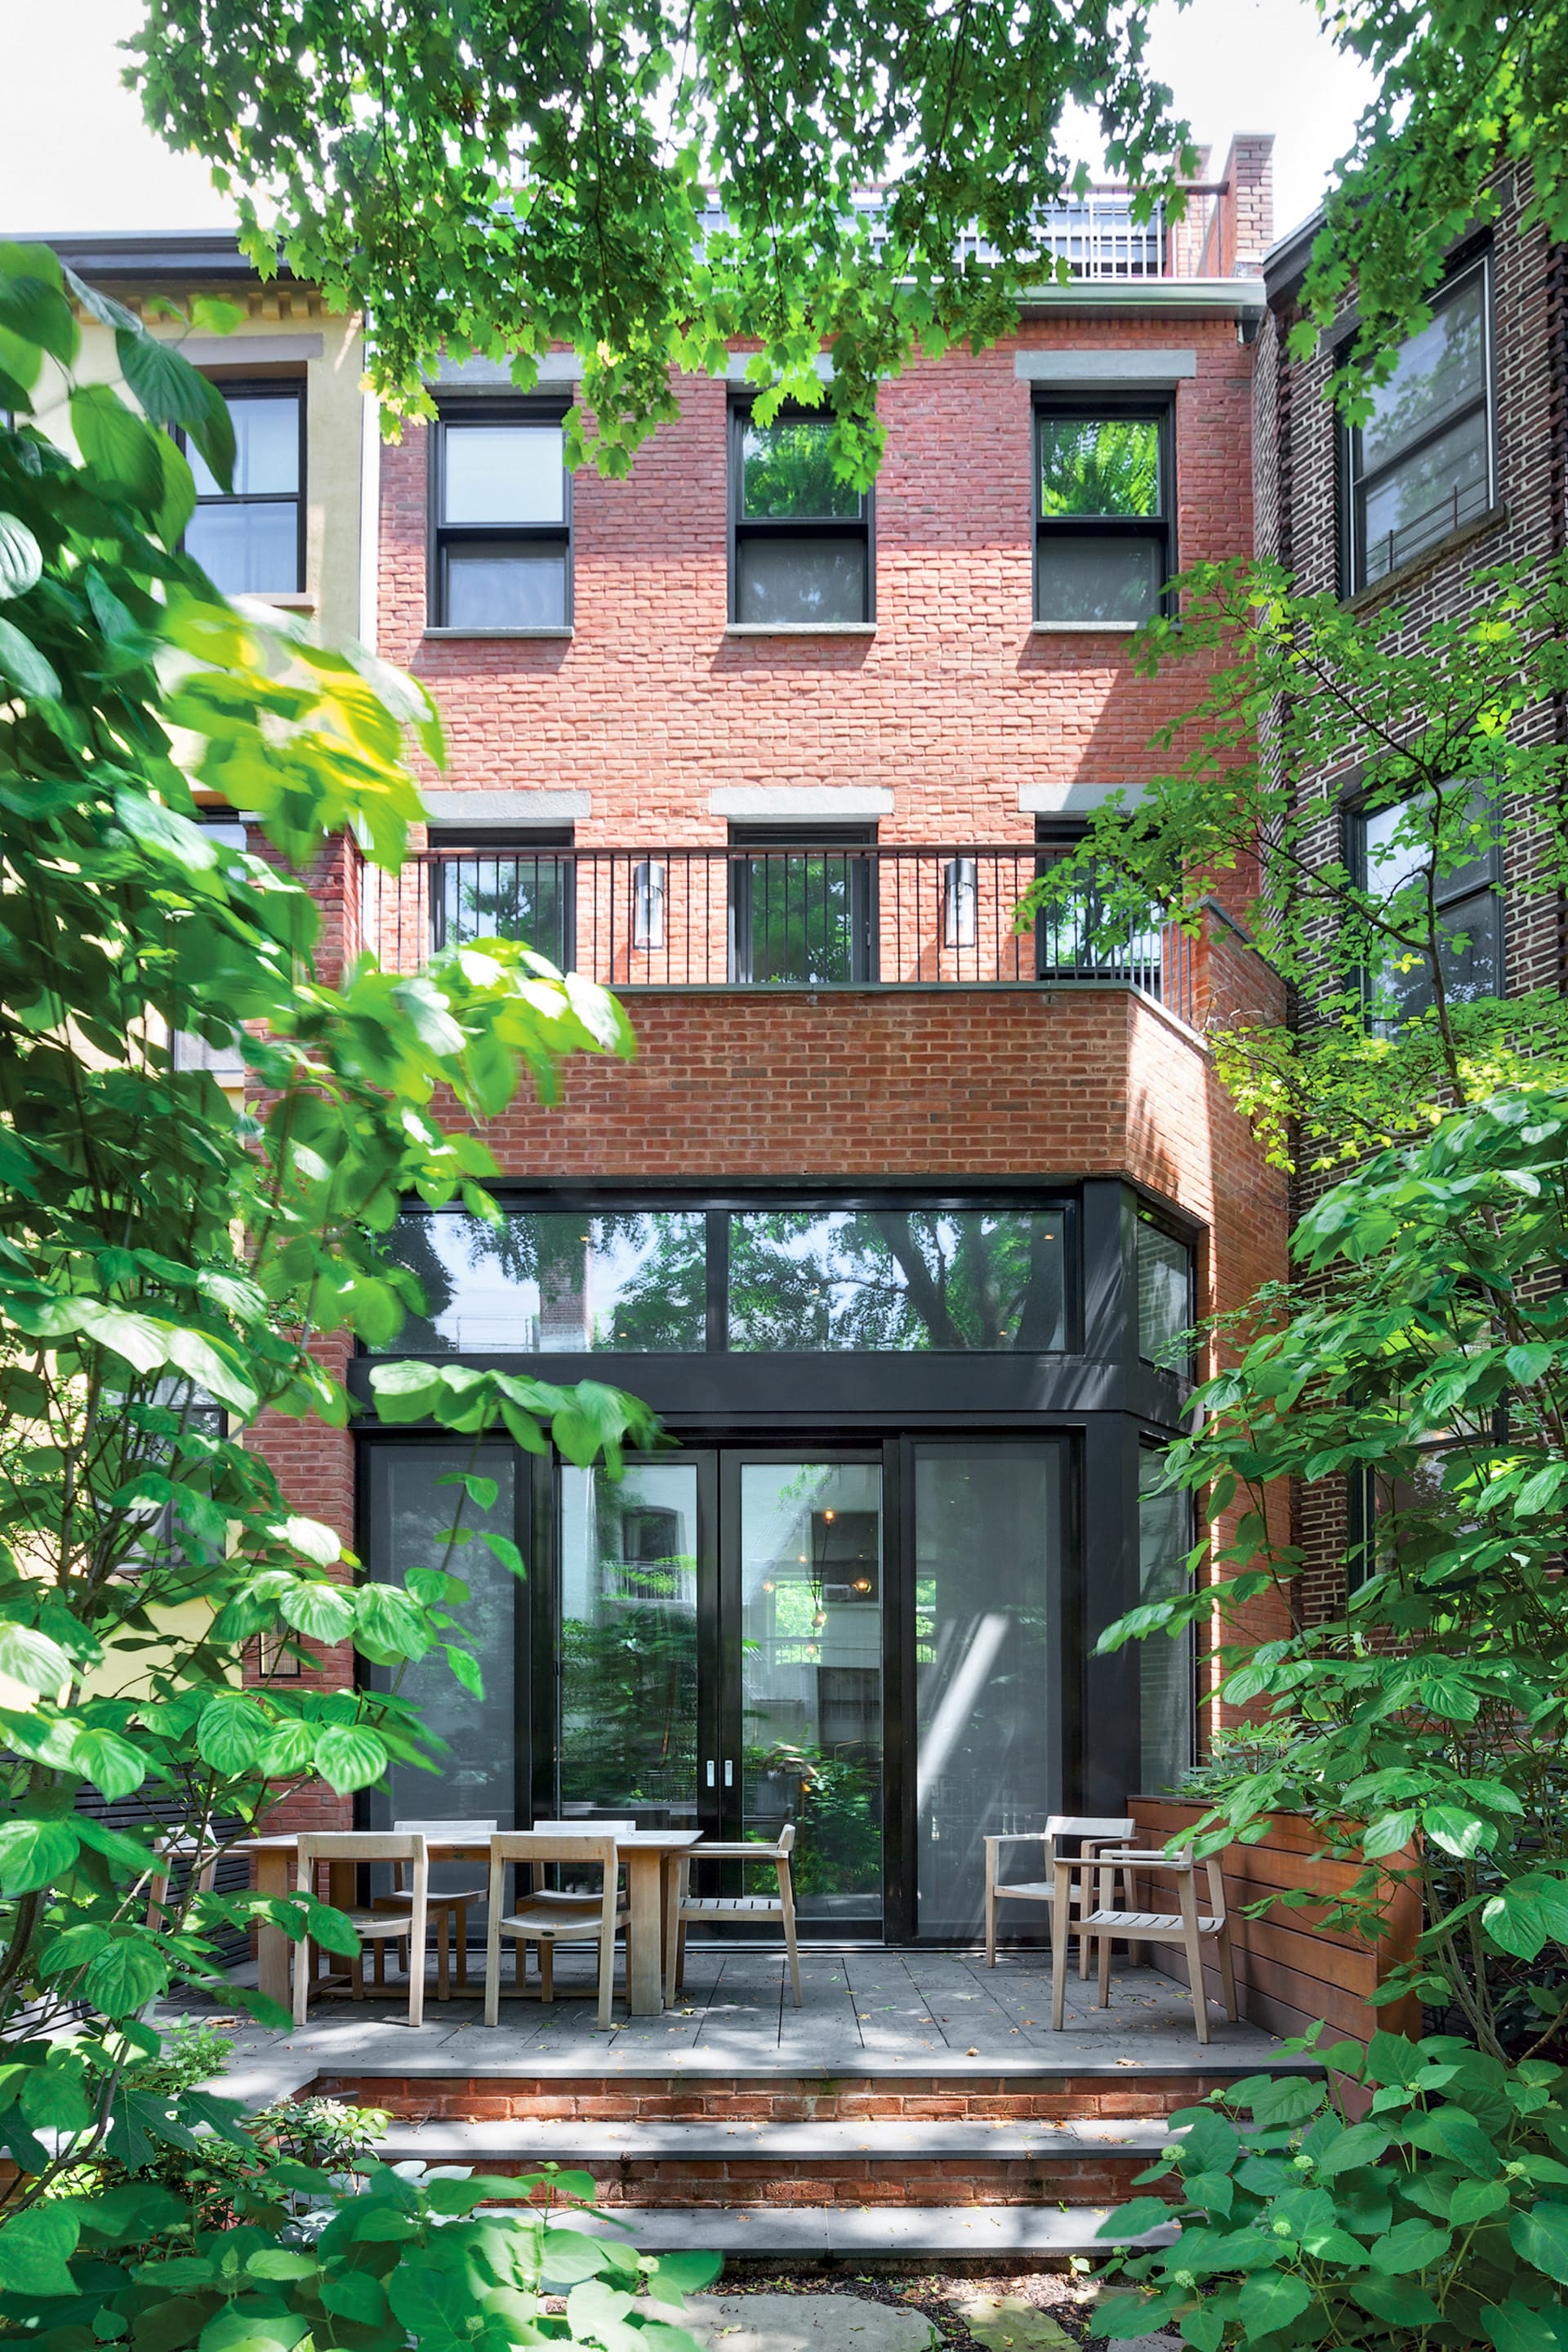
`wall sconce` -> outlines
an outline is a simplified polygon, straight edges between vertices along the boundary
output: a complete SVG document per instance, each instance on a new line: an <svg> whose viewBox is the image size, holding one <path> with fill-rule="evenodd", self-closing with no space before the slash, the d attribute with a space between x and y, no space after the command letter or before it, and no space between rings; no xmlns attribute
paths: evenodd
<svg viewBox="0 0 1568 2352"><path fill-rule="evenodd" d="M944 861L942 868L942 931L944 947L956 949L972 948L976 944L977 913L977 862L973 857L959 856Z"/></svg>
<svg viewBox="0 0 1568 2352"><path fill-rule="evenodd" d="M632 946L644 952L662 949L665 943L666 866L662 860L640 860L633 868Z"/></svg>

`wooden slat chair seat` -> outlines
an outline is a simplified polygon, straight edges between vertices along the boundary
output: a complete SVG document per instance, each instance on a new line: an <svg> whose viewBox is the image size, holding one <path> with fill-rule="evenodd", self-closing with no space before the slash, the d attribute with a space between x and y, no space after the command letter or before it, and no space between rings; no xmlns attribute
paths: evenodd
<svg viewBox="0 0 1568 2352"><path fill-rule="evenodd" d="M598 2025L607 2032L612 2023L615 1937L626 1927L630 1911L618 1888L619 1867L615 1837L584 1833L574 1826L569 1833L503 1832L491 1838L485 1991L485 2024L492 2027L499 2023L500 1948L502 1937L512 1939L518 1980L522 1982L524 1948L530 1941L539 1944L542 2000L553 2002L553 1952L558 1939L598 1943ZM504 1903L506 1869L512 1864L525 1865L533 1880L546 1867L570 1864L598 1867L602 1890L584 1910L580 1896L564 1896L546 1888L519 1894L510 1912Z"/></svg>
<svg viewBox="0 0 1568 2352"><path fill-rule="evenodd" d="M467 1989L468 1906L484 1901L485 1885L455 1888L429 1888L426 1904L437 1935L437 1999L445 2001L450 1997L449 1938L455 1946L457 1984L460 1990ZM484 1820L395 1820L393 1827L396 1834L420 1833L427 1840L466 1838L487 1842L499 1826L497 1819ZM405 1885L405 1865L394 1864L395 1888L384 1900L390 1906L406 1909L412 1903L412 1890Z"/></svg>
<svg viewBox="0 0 1568 2352"><path fill-rule="evenodd" d="M1222 1867L1217 1856L1209 1856L1204 1865L1208 1896L1208 1909L1199 1910L1197 1865L1190 1847L1173 1858L1163 1853L1110 1847L1091 1859L1058 1859L1056 1868L1056 1937L1064 1940L1069 1914L1069 1882L1074 1873L1099 1881L1099 1894L1080 1914L1080 1934L1096 1939L1099 1956L1098 2006L1109 2007L1111 1948L1113 1942L1181 1944L1188 1968L1197 2038L1204 2044L1211 2039L1203 1970L1203 1944L1211 1940L1215 1948L1228 2020L1234 2022L1239 2017ZM1168 1876L1175 1881L1179 1908L1160 1913L1114 1906L1110 1900L1112 1871L1130 1871L1144 1876ZM1059 1947L1053 1950L1053 2027L1061 2031L1065 1999L1065 1951Z"/></svg>
<svg viewBox="0 0 1568 2352"><path fill-rule="evenodd" d="M385 1985L384 1948L387 1942L407 1945L408 2023L415 2028L422 2024L425 1981L423 1957L426 1945L428 1916L428 1862L425 1837L417 1832L313 1832L301 1835L298 1841L299 1890L313 1894L318 1864L349 1861L361 1864L382 1861L409 1864L412 1880L408 1909L352 1906L344 1913L363 1946L374 1947L377 1984ZM308 1942L294 1947L294 2019L297 2026L304 2026L314 1969ZM351 1989L355 2000L363 2000L363 1948L351 1962Z"/></svg>
<svg viewBox="0 0 1568 2352"><path fill-rule="evenodd" d="M1053 1870L1058 1841L1066 1837L1079 1840L1080 1855L1092 1853L1106 1843L1123 1844L1137 1833L1133 1817L1081 1817L1051 1815L1043 1831L985 1837L985 1938L987 1968L995 1966L997 1912L1002 1901L1022 1901L1055 1906L1055 1881ZM1040 1877L1002 1879L1004 1848L1038 1845L1046 1874ZM1079 1976L1086 1979L1089 1973L1089 1938L1079 1929ZM1081 1909L1082 1891L1075 1881L1069 1908L1076 1913Z"/></svg>
<svg viewBox="0 0 1568 2352"><path fill-rule="evenodd" d="M787 1955L795 2007L803 2006L790 1857L795 1839L795 1824L787 1823L774 1844L703 1842L680 1856L676 1898L670 1906L667 1925L666 1980L672 1999L683 1984L687 1925L690 1922L778 1920L782 1929ZM689 1875L692 1861L726 1861L773 1864L779 1885L777 1895L694 1897L689 1894Z"/></svg>

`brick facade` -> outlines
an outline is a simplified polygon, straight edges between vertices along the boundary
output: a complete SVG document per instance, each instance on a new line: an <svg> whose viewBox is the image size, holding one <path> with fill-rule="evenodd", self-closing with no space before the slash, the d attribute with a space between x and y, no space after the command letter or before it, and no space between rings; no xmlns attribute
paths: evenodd
<svg viewBox="0 0 1568 2352"><path fill-rule="evenodd" d="M1371 621L1397 609L1402 648L1418 646L1434 624L1464 615L1475 572L1501 562L1536 562L1563 553L1568 524L1564 469L1568 436L1568 265L1540 227L1519 233L1527 190L1510 174L1500 184L1502 213L1489 239L1460 243L1457 263L1487 246L1491 254L1497 493L1490 511L1362 593L1352 605ZM1270 257L1267 278L1270 304L1258 341L1255 414L1255 507L1259 553L1278 558L1305 593L1340 591L1339 430L1325 396L1337 337L1325 337L1315 356L1300 362L1289 357L1289 338L1301 317L1297 295L1314 223ZM1510 842L1505 874L1505 988L1511 995L1568 981L1563 903L1557 893L1526 898L1518 892L1534 856L1528 843ZM1300 1582L1300 1610L1310 1621L1331 1615L1342 1605L1350 1514L1342 1481L1304 1490L1298 1502L1299 1537L1306 1562ZM1349 743L1336 768L1300 781L1322 804L1310 847L1326 862L1341 855L1340 795L1353 773L1358 747ZM1545 701L1524 714L1516 731L1523 741L1564 740L1564 711ZM1331 1179L1306 1174L1297 1186L1291 1212L1297 1215ZM1304 1024L1313 1019L1310 997L1300 1012Z"/></svg>

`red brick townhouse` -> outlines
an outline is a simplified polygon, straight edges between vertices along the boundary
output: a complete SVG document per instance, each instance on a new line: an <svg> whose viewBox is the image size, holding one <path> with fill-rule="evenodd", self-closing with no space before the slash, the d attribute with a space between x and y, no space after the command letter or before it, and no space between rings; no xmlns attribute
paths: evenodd
<svg viewBox="0 0 1568 2352"><path fill-rule="evenodd" d="M444 940L517 934L622 992L640 1042L633 1066L574 1066L557 1109L522 1101L492 1126L505 1233L410 1203L396 1244L424 1277L428 1309L399 1348L620 1383L652 1402L679 1443L619 1482L495 1445L495 1517L528 1557L526 1586L468 1553L487 1688L482 1705L432 1672L416 1687L448 1746L440 1782L400 1770L361 1802L368 1823L406 1813L515 1822L588 1811L731 1835L798 1823L798 1896L809 1932L898 1941L969 1936L981 1915L984 1837L1166 1786L1194 1751L1193 1663L1165 1642L1096 1659L1097 1630L1175 1574L1190 1540L1184 1511L1151 1488L1189 1384L1161 1353L1194 1314L1237 1305L1282 1265L1287 1200L1212 1075L1205 1025L1269 983L1225 920L1196 942L1162 927L1097 964L1070 920L1014 931L1014 903L1100 799L1152 773L1152 733L1193 688L1134 677L1127 641L1180 563L1251 549L1253 372L1268 226L1268 139L1242 138L1185 224L1134 225L1123 195L1085 198L1053 224L1075 275L1033 298L1010 340L914 366L885 387L886 463L863 499L832 476L820 412L755 421L740 348L724 379L682 382L679 410L620 482L563 467L573 354L557 353L526 398L494 367L451 367L434 386L439 418L387 447L364 430L339 514L310 478L310 403L342 398L331 329L256 315L253 365L229 378L254 462L249 485L208 529L237 584L328 601L308 569L351 536L360 630L437 694L452 747L416 858L395 884L347 877L346 929L408 969ZM338 1520L376 1576L418 1562L447 1514L457 1449L437 1434L377 1430L363 1359L347 1370L366 1408L353 1435L279 1428L265 1435L299 1504ZM131 289L150 257L100 242L71 259ZM239 499L296 502L299 530L247 520Z"/></svg>
<svg viewBox="0 0 1568 2352"><path fill-rule="evenodd" d="M1310 360L1291 359L1287 349L1319 216L1273 248L1264 263L1268 307L1258 341L1256 456L1258 550L1289 567L1303 593L1333 593L1374 629L1385 615L1405 647L1471 607L1475 574L1491 564L1548 561L1568 546L1568 252L1539 226L1520 234L1529 183L1510 173L1500 182L1499 219L1456 240L1429 325L1401 346L1394 371L1360 428L1342 425L1324 396L1328 377L1356 326L1353 300ZM1518 836L1441 883L1440 907L1458 944L1444 964L1450 993L1506 996L1568 985L1562 894L1521 890L1534 852ZM1351 1487L1337 1480L1302 1490L1299 1536L1307 1551L1300 1599L1308 1619L1333 1615L1375 1551L1379 1514L1413 1499L1371 1469ZM1318 810L1308 849L1376 885L1381 872L1396 889L1405 871L1390 843L1396 810L1367 810L1359 745L1348 740L1340 761L1298 781ZM1542 744L1566 740L1568 717L1545 697L1518 720L1520 740ZM1420 965L1397 976L1369 974L1412 1013L1431 1006L1433 976ZM1325 1179L1307 1178L1292 1208L1298 1213ZM1309 995L1299 1017L1315 1017Z"/></svg>

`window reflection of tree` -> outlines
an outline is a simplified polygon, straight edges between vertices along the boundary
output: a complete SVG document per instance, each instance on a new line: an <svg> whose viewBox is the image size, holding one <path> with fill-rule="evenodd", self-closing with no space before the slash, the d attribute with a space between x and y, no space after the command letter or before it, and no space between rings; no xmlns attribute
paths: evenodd
<svg viewBox="0 0 1568 2352"><path fill-rule="evenodd" d="M396 1347L440 1352L458 1344L438 1328L461 1299L466 1276L488 1291L521 1294L537 1286L540 1324L554 1322L553 1345L570 1339L584 1349L636 1351L700 1349L704 1341L706 1265L702 1216L658 1216L637 1211L584 1212L511 1213L496 1228L464 1213L401 1217L392 1241L393 1254L418 1280L426 1309L423 1317L410 1315ZM588 1327L585 1300L599 1289L593 1276L617 1249L639 1260L636 1273ZM514 1345L526 1346L527 1335L521 1328ZM519 1296L518 1324L527 1320Z"/></svg>
<svg viewBox="0 0 1568 2352"><path fill-rule="evenodd" d="M770 1212L731 1220L730 1286L731 1345L746 1350L825 1348L884 1351L1047 1349L1061 1345L1061 1223L1053 1213L878 1210L843 1213Z"/></svg>

